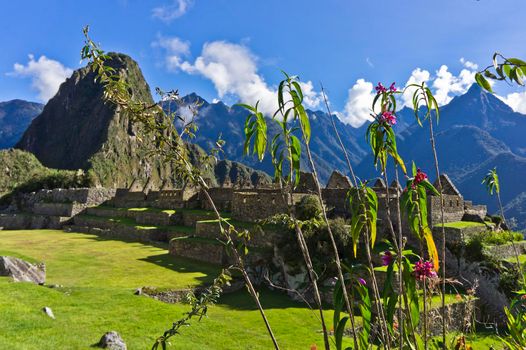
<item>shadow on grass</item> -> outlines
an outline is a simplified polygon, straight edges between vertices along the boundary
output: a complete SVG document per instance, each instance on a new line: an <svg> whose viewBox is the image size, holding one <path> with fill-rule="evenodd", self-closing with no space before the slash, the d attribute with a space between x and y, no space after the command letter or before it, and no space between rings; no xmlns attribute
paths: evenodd
<svg viewBox="0 0 526 350"><path fill-rule="evenodd" d="M146 256L137 260L148 262L174 271L180 273L194 273L199 272L206 275L197 278L204 286L209 285L217 276L221 269L219 266L203 262L174 256L167 252L159 254ZM310 307L306 303L294 301L282 291L272 291L265 287L255 287L259 293L261 303L265 309L285 309L289 308L302 309ZM255 303L244 287L242 289L233 293L223 294L217 304L234 310L257 310ZM154 242L148 243L129 240L98 236L91 234L84 234L77 239L88 239L101 242L113 241L137 244L146 249L153 247L167 250L168 244L161 242ZM233 274L239 279L236 273Z"/></svg>
<svg viewBox="0 0 526 350"><path fill-rule="evenodd" d="M291 308L304 309L309 307L305 302L298 302L293 300L283 292L270 290L265 287L256 287L259 294L261 303L264 309L287 309ZM233 293L223 294L217 304L234 310L258 310L254 301L245 288Z"/></svg>
<svg viewBox="0 0 526 350"><path fill-rule="evenodd" d="M219 274L220 268L217 266L196 261L172 256L168 253L165 254L153 255L138 260L155 264L161 266L179 273L194 273L198 272L206 274L204 276L195 278L200 281L205 285L212 283L213 279Z"/></svg>
<svg viewBox="0 0 526 350"><path fill-rule="evenodd" d="M157 265L179 273L202 273L206 275L195 278L205 285L210 284L220 271L220 267L212 264L174 256L167 252L159 254L146 256L146 257L137 259L137 260L155 264ZM135 248L144 249L157 248L159 249L168 250L168 244L163 242L141 242L133 240L119 239L108 237L99 236L91 234L83 234L75 239L87 239L100 242L113 242L131 243L137 246Z"/></svg>

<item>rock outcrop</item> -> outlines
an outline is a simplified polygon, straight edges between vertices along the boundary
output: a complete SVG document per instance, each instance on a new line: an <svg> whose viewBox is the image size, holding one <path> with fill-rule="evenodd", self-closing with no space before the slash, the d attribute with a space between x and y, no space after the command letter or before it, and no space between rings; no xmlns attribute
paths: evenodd
<svg viewBox="0 0 526 350"><path fill-rule="evenodd" d="M97 347L106 349L115 350L127 350L127 347L124 341L119 334L115 331L111 331L104 334L97 345Z"/></svg>
<svg viewBox="0 0 526 350"><path fill-rule="evenodd" d="M178 182L174 164L166 162L150 153L155 146L153 139L142 133L140 125L135 123L116 106L103 98L104 89L102 85L95 81L96 76L86 67L76 70L60 87L56 95L48 102L39 116L35 118L15 147L33 153L44 166L57 169L86 170L96 185L115 188L129 187L134 180L138 178L143 185L149 182L152 188L160 188L164 181ZM115 69L129 87L133 99L150 105L154 102L147 84L137 63L127 55L110 52L107 64ZM211 179L212 185L217 183L214 171L220 176L228 176L233 183L250 181L254 184L263 179L270 180L265 174L233 162L226 164L230 174L224 174L225 164L220 162L217 167L204 171L204 177ZM200 162L204 151L197 145L187 144L189 160L202 169Z"/></svg>
<svg viewBox="0 0 526 350"><path fill-rule="evenodd" d="M91 169L101 183L108 186L118 186L129 185L134 178L139 177L145 178L149 170L158 176L164 169L154 161L149 165L144 159L144 154L147 143L140 143L136 136L139 130L133 125L128 117L119 112L118 107L103 100L103 85L95 81L95 75L87 66L74 72L60 87L56 95L47 103L42 112L31 124L16 147L33 153L45 166L60 169ZM134 99L148 103L154 103L149 88L137 63L127 55L112 53L108 64L118 72L128 85Z"/></svg>
<svg viewBox="0 0 526 350"><path fill-rule="evenodd" d="M13 257L7 256L0 256L0 276L8 276L12 278L15 282L30 282L38 284L44 284L46 277L46 271L45 264L42 263L38 264L33 264L21 259Z"/></svg>

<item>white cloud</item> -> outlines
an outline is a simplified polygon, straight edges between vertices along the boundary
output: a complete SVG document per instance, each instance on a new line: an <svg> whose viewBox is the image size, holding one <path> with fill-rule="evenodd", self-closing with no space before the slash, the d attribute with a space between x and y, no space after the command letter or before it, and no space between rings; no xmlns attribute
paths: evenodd
<svg viewBox="0 0 526 350"><path fill-rule="evenodd" d="M189 56L190 52L190 43L181 39L177 37L166 37L159 35L158 36L157 40L153 41L150 46L163 49L166 51L166 55L165 59L168 70L175 71L180 68L181 62L182 64L181 57Z"/></svg>
<svg viewBox="0 0 526 350"><path fill-rule="evenodd" d="M470 61L469 61L462 57L460 60L461 64L462 64L467 68L471 70L476 70L478 69L478 65Z"/></svg>
<svg viewBox="0 0 526 350"><path fill-rule="evenodd" d="M430 75L429 71L418 68L414 69L411 74L405 85L406 89L402 96L403 106L413 108L412 97L416 89L416 88L412 87L406 88L412 84L417 84L419 85L423 83L427 83L430 79Z"/></svg>
<svg viewBox="0 0 526 350"><path fill-rule="evenodd" d="M169 22L184 15L189 9L193 3L193 0L173 0L171 4L169 5L162 6L152 9L152 15L154 18L158 18L163 21L168 23Z"/></svg>
<svg viewBox="0 0 526 350"><path fill-rule="evenodd" d="M34 55L30 54L28 63L25 65L18 63L14 63L14 71L8 74L13 76L24 77L30 77L32 81L32 86L38 93L39 100L46 102L56 94L61 83L72 74L73 70L64 66L64 65L57 61L50 59L43 55L36 61Z"/></svg>
<svg viewBox="0 0 526 350"><path fill-rule="evenodd" d="M183 71L190 74L199 74L210 80L214 85L220 98L230 95L235 95L245 103L254 104L259 100L260 102L259 107L262 112L270 114L276 110L277 104L274 89L268 86L264 80L257 72L256 57L244 46L223 41L216 41L214 42L206 43L203 47L201 55L195 59L193 63L186 61L182 62L179 67Z"/></svg>
<svg viewBox="0 0 526 350"><path fill-rule="evenodd" d="M362 79L358 79L354 85L349 89L347 101L344 108L344 111L337 113L337 115L341 121L354 127L358 127L368 120L372 120L372 117L370 116L372 104L375 95L373 91L373 84Z"/></svg>
<svg viewBox="0 0 526 350"><path fill-rule="evenodd" d="M414 92L414 88L406 88L412 84L420 84L424 82L431 86L432 90L437 101L441 106L450 102L454 95L464 94L475 81L474 77L478 66L474 63L461 58L460 61L464 68L456 75L452 74L446 65L442 65L436 72L433 77L428 70L420 68L413 70L405 85L406 89L404 93L401 97L402 105L412 108L412 96ZM373 101L375 94L373 90L373 84L362 79L358 79L354 86L349 90L348 97L343 112L338 112L338 117L345 123L358 127L366 121L372 119L370 115ZM523 95L509 95L510 103L514 104L518 109L522 108L526 110L526 93Z"/></svg>
<svg viewBox="0 0 526 350"><path fill-rule="evenodd" d="M164 37L159 35L157 40L152 43L152 47L159 47L164 49L168 51L172 54L179 55L188 55L190 52L190 43L181 39L177 37Z"/></svg>
<svg viewBox="0 0 526 350"><path fill-rule="evenodd" d="M222 99L234 96L244 103L253 104L259 101L259 110L269 115L273 114L277 108L277 102L276 87L268 85L264 79L258 72L257 57L245 46L224 41L215 41L205 43L199 56L193 62L183 59L185 49L179 55L171 49L171 45L159 46L164 48L167 52L166 63L169 70L175 71L180 70L189 74L198 74L208 79L213 83L218 95ZM316 92L311 81L300 83L304 94L305 107L316 108L322 102L320 93ZM176 45L178 49L182 45Z"/></svg>
<svg viewBox="0 0 526 350"><path fill-rule="evenodd" d="M307 108L311 108L312 109L320 107L323 101L323 98L321 92L316 92L314 89L313 84L310 80L306 82L300 82L300 86L302 90L304 97L304 104Z"/></svg>
<svg viewBox="0 0 526 350"><path fill-rule="evenodd" d="M432 86L435 90L434 95L439 105L444 105L450 102L454 98L450 95L464 94L475 81L476 68L472 68L477 66L469 61L461 60L465 67L471 66L472 67L462 69L458 76L453 75L448 69L447 65L442 65L436 73L436 76L433 82Z"/></svg>
<svg viewBox="0 0 526 350"><path fill-rule="evenodd" d="M523 113L521 114L526 114L526 91L522 92L517 92L509 94L505 97L497 96L499 98L508 105L516 112Z"/></svg>

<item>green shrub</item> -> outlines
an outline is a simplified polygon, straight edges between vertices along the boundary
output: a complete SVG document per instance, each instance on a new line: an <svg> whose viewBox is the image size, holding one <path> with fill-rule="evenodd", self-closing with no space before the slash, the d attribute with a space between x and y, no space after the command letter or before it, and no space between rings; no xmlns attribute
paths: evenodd
<svg viewBox="0 0 526 350"><path fill-rule="evenodd" d="M520 241L524 239L522 234L518 232L510 231L487 231L482 234L483 238L483 243L489 245L502 245L510 243L513 241Z"/></svg>
<svg viewBox="0 0 526 350"><path fill-rule="evenodd" d="M485 258L484 252L485 246L483 242L483 236L481 233L480 235L476 235L470 238L466 244L465 249L465 258L470 261L483 261Z"/></svg>
<svg viewBox="0 0 526 350"><path fill-rule="evenodd" d="M296 214L298 219L303 221L312 219L316 218L320 216L322 210L320 202L317 196L312 195L304 196L296 206Z"/></svg>
<svg viewBox="0 0 526 350"><path fill-rule="evenodd" d="M499 289L510 298L514 296L514 292L520 289L520 285L519 281L521 280L520 275L518 270L513 268L504 270L500 274L499 285Z"/></svg>

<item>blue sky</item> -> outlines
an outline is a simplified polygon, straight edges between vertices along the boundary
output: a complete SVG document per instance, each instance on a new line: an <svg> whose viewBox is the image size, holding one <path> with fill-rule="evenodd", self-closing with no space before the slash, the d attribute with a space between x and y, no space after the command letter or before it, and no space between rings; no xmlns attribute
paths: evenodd
<svg viewBox="0 0 526 350"><path fill-rule="evenodd" d="M367 114L372 85L380 81L404 86L408 80L427 80L444 105L453 96L464 92L471 84L476 66L488 65L495 50L510 56L526 57L523 0L461 0L419 1L297 0L156 0L28 1L0 1L0 101L18 98L44 102L53 95L61 81L80 65L79 52L83 40L81 30L84 25L90 24L92 36L107 50L127 53L138 61L151 87L177 88L183 93L196 92L210 101L219 98L231 104L240 100L252 103L261 98L269 111L273 108L272 93L281 76L280 69L301 76L309 98L308 103L313 109L319 106L319 82L323 82L328 92L333 109L338 111L341 119L357 126ZM526 114L526 94L523 88L513 89L499 83L496 90L515 109Z"/></svg>

